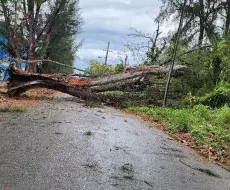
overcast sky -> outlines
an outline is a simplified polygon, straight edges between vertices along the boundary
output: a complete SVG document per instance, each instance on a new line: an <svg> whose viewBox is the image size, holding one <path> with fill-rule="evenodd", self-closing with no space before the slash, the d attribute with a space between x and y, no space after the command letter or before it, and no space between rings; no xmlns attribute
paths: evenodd
<svg viewBox="0 0 230 190"><path fill-rule="evenodd" d="M95 59L99 59L98 56L105 56L105 51L103 51L106 47L108 42L110 42L112 51L109 55L109 62L111 63L115 62L114 60L118 58L117 53L124 49L123 45L122 45L125 39L124 38L129 31L129 27L133 27L142 31L151 33L154 31L153 20L149 17L154 17L158 14L160 5L160 0L80 0L80 7L82 11L82 15L84 22L84 24L82 28L82 32L78 39L84 39L83 47L77 52L77 56L81 59L76 59L76 66L81 68L85 67L86 60Z"/></svg>

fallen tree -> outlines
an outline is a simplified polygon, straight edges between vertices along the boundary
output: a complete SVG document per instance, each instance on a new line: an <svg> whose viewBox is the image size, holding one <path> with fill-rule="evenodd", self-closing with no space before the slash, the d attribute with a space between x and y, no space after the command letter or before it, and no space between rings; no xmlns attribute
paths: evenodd
<svg viewBox="0 0 230 190"><path fill-rule="evenodd" d="M165 76L169 70L169 66L151 66L139 67L128 69L123 73L118 74L100 78L93 79L82 77L78 77L69 75L53 74L52 75L33 73L29 73L15 68L12 64L9 68L9 72L11 77L10 82L8 88L8 94L11 96L18 96L28 90L34 88L46 88L55 90L75 96L85 100L95 100L104 102L108 104L112 104L121 100L125 99L129 99L133 97L132 95L120 96L110 96L102 94L101 92L119 90L124 90L129 87L130 89L138 85L148 86L148 82L147 77L150 75L161 76ZM180 76L184 74L188 69L184 66L178 65L174 67L173 76Z"/></svg>

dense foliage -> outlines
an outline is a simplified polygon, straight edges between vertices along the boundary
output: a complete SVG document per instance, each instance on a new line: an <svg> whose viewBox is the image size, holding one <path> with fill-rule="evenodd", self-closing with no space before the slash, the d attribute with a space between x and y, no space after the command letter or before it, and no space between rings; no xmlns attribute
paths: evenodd
<svg viewBox="0 0 230 190"><path fill-rule="evenodd" d="M85 68L85 75L86 75L93 78L107 76L114 74L116 74L121 72L125 69L124 68L123 64L118 64L114 66L109 65L105 65L101 63L96 60L92 60L89 62L89 66L86 70Z"/></svg>
<svg viewBox="0 0 230 190"><path fill-rule="evenodd" d="M68 65L74 67L74 63L76 55L75 56L76 52L77 51L81 44L76 41L77 34L78 34L81 27L82 21L79 12L78 3L79 2L75 0L73 1L68 1L57 19L53 27L53 31L51 34L50 41L44 56L45 58L57 61L66 65ZM49 63L44 63L42 66L41 71L45 73L67 73L65 74L74 73L73 68L63 66L59 65L55 65L55 66ZM55 10L55 6L57 6L58 2L54 5L53 11Z"/></svg>
<svg viewBox="0 0 230 190"><path fill-rule="evenodd" d="M212 91L209 93L200 98L199 99L198 101L203 104L209 106L213 108L218 107L225 106L230 106L230 83L225 82L227 83L222 83Z"/></svg>

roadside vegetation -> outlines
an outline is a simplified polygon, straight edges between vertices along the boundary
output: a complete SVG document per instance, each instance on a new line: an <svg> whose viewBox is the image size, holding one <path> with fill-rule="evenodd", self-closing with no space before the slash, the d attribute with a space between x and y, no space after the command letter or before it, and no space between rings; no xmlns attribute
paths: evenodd
<svg viewBox="0 0 230 190"><path fill-rule="evenodd" d="M165 130L169 131L169 133L174 134L178 133L181 134L189 133L194 140L197 145L207 157L211 150L215 160L225 162L230 166L230 109L227 105L220 108L212 109L210 107L202 105L197 105L190 108L183 108L179 109L173 108L167 108L164 110L158 107L153 108L147 107L137 106L133 107L129 107L128 110L133 112L147 115L155 121L162 123L165 127Z"/></svg>
<svg viewBox="0 0 230 190"><path fill-rule="evenodd" d="M12 112L10 113L15 112L25 112L28 110L26 108L22 106L10 105L6 105L2 107L0 107L0 112Z"/></svg>
<svg viewBox="0 0 230 190"><path fill-rule="evenodd" d="M230 166L230 92L229 83L224 82L220 84L209 93L207 93L201 96L194 96L190 93L185 97L181 100L177 100L176 106L169 106L168 108L162 109L162 107L151 106L131 105L126 106L127 110L139 115L144 116L148 116L150 120L154 120L154 122L160 123L164 126L163 129L167 131L172 135L182 141L187 141L188 136L193 143L189 143L187 144L197 149L204 155L207 156L210 160L220 161Z"/></svg>

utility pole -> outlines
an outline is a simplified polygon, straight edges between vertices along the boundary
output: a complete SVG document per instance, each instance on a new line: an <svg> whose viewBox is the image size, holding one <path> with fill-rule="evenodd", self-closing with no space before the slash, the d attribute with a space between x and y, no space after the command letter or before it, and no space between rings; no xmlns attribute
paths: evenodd
<svg viewBox="0 0 230 190"><path fill-rule="evenodd" d="M105 61L105 65L107 65L108 56L109 52L110 44L109 42L107 48L106 52Z"/></svg>
<svg viewBox="0 0 230 190"><path fill-rule="evenodd" d="M103 56L104 57L100 56L97 58L101 58L105 59L104 65L107 65L109 52L113 52L111 51L110 50L110 43L108 43L107 48L106 50L104 48L103 51L107 51L106 52L106 56L105 57Z"/></svg>
<svg viewBox="0 0 230 190"><path fill-rule="evenodd" d="M183 19L185 8L187 1L188 0L184 0L183 8L181 13L179 26L178 28L177 35L173 51L170 67L168 75L168 77L166 85L164 97L163 104L162 108L164 109L166 106L167 102L168 92L170 84L171 78L172 73L175 62L175 61L177 54L178 47L181 33L183 23Z"/></svg>
<svg viewBox="0 0 230 190"><path fill-rule="evenodd" d="M128 55L126 55L125 60L124 69L128 68L127 67L128 61Z"/></svg>

